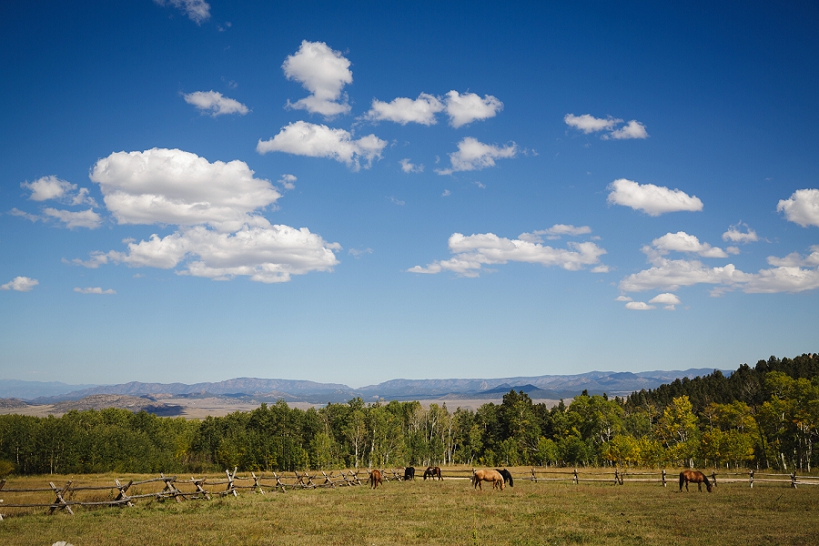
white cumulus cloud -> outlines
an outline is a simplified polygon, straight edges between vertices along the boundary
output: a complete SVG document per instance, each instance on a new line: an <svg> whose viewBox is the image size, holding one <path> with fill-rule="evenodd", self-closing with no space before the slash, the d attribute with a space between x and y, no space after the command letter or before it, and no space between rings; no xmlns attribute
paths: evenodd
<svg viewBox="0 0 819 546"><path fill-rule="evenodd" d="M294 103L287 102L289 107L323 115L328 118L349 112L351 108L347 101L346 96L342 97L342 88L353 82L352 73L349 68L352 63L339 52L333 50L323 42L311 42L304 40L296 54L287 57L282 66L285 75L288 79L297 81L312 94Z"/></svg>
<svg viewBox="0 0 819 546"><path fill-rule="evenodd" d="M330 271L338 262L334 253L341 248L338 244L325 242L319 235L311 233L307 228L296 229L285 225L260 224L256 226L246 226L234 233L217 232L201 226L185 229L163 238L153 235L149 240L129 243L127 252L108 252L108 258L113 261L126 264L133 267L152 267L171 269L188 259L179 274L210 278L216 280L228 280L238 276L248 276L251 280L265 283L286 282L294 275L305 274L312 271Z"/></svg>
<svg viewBox="0 0 819 546"><path fill-rule="evenodd" d="M449 169L436 169L437 173L444 175L452 174L454 172L479 170L488 167L495 166L495 159L511 158L515 157L517 153L517 146L514 142L504 147L485 144L472 137L465 137L462 141L458 143L458 151L449 154L451 165Z"/></svg>
<svg viewBox="0 0 819 546"><path fill-rule="evenodd" d="M72 205L88 204L94 207L98 206L94 199L90 197L88 188L81 188L77 189L77 185L50 175L38 179L32 182L22 182L20 186L31 191L30 200L37 201L55 200Z"/></svg>
<svg viewBox="0 0 819 546"><path fill-rule="evenodd" d="M290 281L292 275L299 275L314 271L330 271L338 263L335 254L341 247L304 228L297 229L286 225L273 225L259 212L281 196L269 181L257 178L243 161L211 162L194 154L179 150L153 149L144 152L116 153L97 162L89 176L101 186L106 204L120 224L154 224L179 226L176 232L162 237L156 234L145 240L125 239L126 251L91 252L88 260L73 259L72 263L93 269L109 263L119 263L134 267L176 268L176 274L226 280L243 275L254 281L269 283ZM285 174L278 183L291 186L297 177Z"/></svg>
<svg viewBox="0 0 819 546"><path fill-rule="evenodd" d="M690 196L677 189L671 190L665 187L648 184L642 184L626 179L617 179L607 187L610 191L607 200L610 204L616 204L630 207L636 210L641 210L652 216L658 216L663 213L679 211L700 211L703 207L702 201L695 196Z"/></svg>
<svg viewBox="0 0 819 546"><path fill-rule="evenodd" d="M67 228L71 229L79 227L94 229L100 226L102 220L100 216L90 208L84 211L73 212L66 210L61 210L49 207L42 211L48 216L56 219L64 223Z"/></svg>
<svg viewBox="0 0 819 546"><path fill-rule="evenodd" d="M707 243L700 242L698 238L683 231L675 233L669 233L652 241L652 246L659 253L664 255L672 251L698 254L703 257L714 258L724 258L729 255L719 247L713 247Z"/></svg>
<svg viewBox="0 0 819 546"><path fill-rule="evenodd" d="M644 139L649 137L648 133L644 124L636 120L631 120L624 125L617 127L625 120L609 116L606 118L597 118L589 114L585 114L578 116L571 114L564 115L564 123L581 131L586 134L604 131L607 132L600 137L605 140L612 139L618 140L629 139Z"/></svg>
<svg viewBox="0 0 819 546"><path fill-rule="evenodd" d="M422 92L417 99L399 97L390 102L384 102L374 99L370 110L363 117L373 121L390 121L404 125L408 123L416 123L429 126L437 123L436 114L444 109L444 105L437 97Z"/></svg>
<svg viewBox="0 0 819 546"><path fill-rule="evenodd" d="M564 116L564 123L579 130L586 134L612 129L616 125L624 120L609 117L607 118L597 118L588 114L577 116L570 113Z"/></svg>
<svg viewBox="0 0 819 546"><path fill-rule="evenodd" d="M491 233L467 235L456 233L449 237L448 244L450 251L454 256L448 260L436 261L424 267L416 266L409 269L408 272L434 274L449 270L463 277L477 277L484 266L515 262L536 263L546 266L558 266L568 270L580 270L587 266L598 264L600 257L607 251L590 242L577 243L570 241L565 249L551 247L521 239L513 239L503 238Z"/></svg>
<svg viewBox="0 0 819 546"><path fill-rule="evenodd" d="M730 241L736 243L746 243L758 241L757 233L746 224L740 221L735 225L731 225L727 231L722 235L723 241Z"/></svg>
<svg viewBox="0 0 819 546"><path fill-rule="evenodd" d="M794 192L788 200L780 200L777 206L777 212L784 212L787 220L798 224L803 227L814 226L819 226L819 189L802 189Z"/></svg>
<svg viewBox="0 0 819 546"><path fill-rule="evenodd" d="M38 280L23 276L18 276L9 282L0 286L0 290L12 290L22 292L26 292L30 291L39 284Z"/></svg>
<svg viewBox="0 0 819 546"><path fill-rule="evenodd" d="M631 120L624 126L611 131L608 135L604 135L603 139L608 139L608 138L620 140L627 139L645 139L649 136L645 127L643 124L635 120Z"/></svg>
<svg viewBox="0 0 819 546"><path fill-rule="evenodd" d="M709 267L697 260L670 260L657 253L648 253L652 267L630 275L620 281L619 288L625 292L638 292L657 289L675 291L681 287L702 284L714 285L712 295L720 295L727 291L739 289L747 293L777 293L784 292L797 293L819 288L819 245L813 245L810 254L804 257L797 253L790 254L784 258L769 257L767 261L772 267L760 270L756 273L745 273L732 264L718 267Z"/></svg>
<svg viewBox="0 0 819 546"><path fill-rule="evenodd" d="M424 168L423 164L419 165L413 164L408 158L404 158L399 161L401 168L404 173L418 173L423 172Z"/></svg>
<svg viewBox="0 0 819 546"><path fill-rule="evenodd" d="M342 129L333 129L325 125L319 125L301 121L297 121L286 126L273 138L265 141L259 140L256 150L261 154L269 152L281 152L304 156L329 158L346 164L355 170L360 168L360 159L365 161L365 169L369 167L374 159L379 158L387 142L371 134L358 139L353 139L351 133Z"/></svg>
<svg viewBox="0 0 819 546"><path fill-rule="evenodd" d="M157 223L183 225L208 224L234 230L249 220L249 214L273 203L281 196L268 180L255 178L254 173L244 162L237 160L226 162L219 161L211 162L195 154L177 149L154 149L138 152L117 152L99 160L92 169L90 179L99 184L107 207L120 224L152 224Z"/></svg>
<svg viewBox="0 0 819 546"><path fill-rule="evenodd" d="M450 119L450 123L453 127L458 128L477 120L482 120L496 116L499 111L503 109L503 103L495 97L490 95L486 95L482 98L478 95L474 93L468 93L461 94L454 90L450 90L444 99L446 112Z"/></svg>
<svg viewBox="0 0 819 546"><path fill-rule="evenodd" d="M680 299L676 295L672 293L664 293L656 296L649 301L649 303L656 304L662 304L666 310L675 310L677 305L681 303Z"/></svg>
<svg viewBox="0 0 819 546"><path fill-rule="evenodd" d="M657 307L650 305L646 304L645 302L632 301L625 304L625 308L631 310L635 310L642 311L655 309Z"/></svg>
<svg viewBox="0 0 819 546"><path fill-rule="evenodd" d="M32 182L22 182L20 186L31 191L30 200L37 201L42 201L54 199L61 199L73 190L77 188L76 184L72 184L53 175L40 178Z"/></svg>
<svg viewBox="0 0 819 546"><path fill-rule="evenodd" d="M249 109L244 105L236 100L225 97L220 93L211 90L207 92L199 91L183 95L184 100L201 111L209 113L212 117L228 114L237 114L244 115L248 113Z"/></svg>

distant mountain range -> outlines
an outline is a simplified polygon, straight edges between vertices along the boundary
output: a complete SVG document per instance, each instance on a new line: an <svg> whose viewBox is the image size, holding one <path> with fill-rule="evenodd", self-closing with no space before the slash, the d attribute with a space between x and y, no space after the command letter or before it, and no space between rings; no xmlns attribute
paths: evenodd
<svg viewBox="0 0 819 546"><path fill-rule="evenodd" d="M524 391L533 399L567 399L579 395L584 389L590 394L607 394L611 396L625 396L642 389L651 389L684 377L691 378L712 373L714 369L700 368L681 371L619 372L602 372L596 371L573 375L552 375L487 379L426 379L422 380L396 379L356 389L340 384L298 380L239 378L222 381L190 384L176 383L171 384L132 382L115 385L71 385L55 382L41 382L14 380L0 380L0 398L18 398L36 404L51 404L68 400L77 400L94 395L119 395L155 397L161 395L195 398L213 396L250 399L262 402L274 402L280 399L291 402L328 403L346 402L358 396L367 402L380 399L391 400L413 400L436 399L445 397L459 399L498 399L511 390Z"/></svg>

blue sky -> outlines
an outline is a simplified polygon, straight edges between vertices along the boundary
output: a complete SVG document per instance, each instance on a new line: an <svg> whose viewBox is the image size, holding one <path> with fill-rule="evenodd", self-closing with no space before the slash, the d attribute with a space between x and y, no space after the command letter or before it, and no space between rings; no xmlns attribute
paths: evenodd
<svg viewBox="0 0 819 546"><path fill-rule="evenodd" d="M0 378L79 383L214 381L242 376L340 382L356 387L394 378L496 377L702 367L728 369L772 355L791 356L817 350L819 285L819 10L815 3L516 3L300 3L135 0L124 2L18 2L0 6L0 347Z"/></svg>

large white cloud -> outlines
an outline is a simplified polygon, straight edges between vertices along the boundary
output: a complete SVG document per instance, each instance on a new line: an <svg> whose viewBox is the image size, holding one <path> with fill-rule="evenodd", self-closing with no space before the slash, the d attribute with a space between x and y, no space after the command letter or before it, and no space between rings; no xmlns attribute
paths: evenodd
<svg viewBox="0 0 819 546"><path fill-rule="evenodd" d="M154 2L163 7L169 5L177 8L184 12L190 19L200 25L210 17L210 5L204 0L154 0Z"/></svg>
<svg viewBox="0 0 819 546"><path fill-rule="evenodd" d="M338 244L325 242L319 235L312 233L306 228L297 229L283 225L262 224L257 226L247 226L234 233L217 232L201 226L185 229L165 237L153 235L149 240L129 243L127 252L108 252L108 258L113 261L125 263L133 267L153 267L170 269L189 259L180 273L219 280L225 280L238 276L249 276L251 280L268 283L289 281L292 275L305 274L312 271L330 271L338 262L334 253L341 248Z"/></svg>
<svg viewBox="0 0 819 546"><path fill-rule="evenodd" d="M444 271L451 271L466 277L477 277L484 266L514 262L536 263L546 266L558 266L568 270L579 270L598 263L600 258L607 251L590 242L577 243L569 242L566 249L555 248L531 242L524 236L518 239L503 238L491 233L467 235L456 233L449 237L448 246L454 257L448 260L436 261L424 267L416 266L409 269L408 272L434 274Z"/></svg>
<svg viewBox="0 0 819 546"><path fill-rule="evenodd" d="M18 276L11 281L0 286L0 290L11 290L23 292L31 291L33 288L39 284L38 280L23 276Z"/></svg>
<svg viewBox="0 0 819 546"><path fill-rule="evenodd" d="M176 268L178 274L225 280L240 276L267 283L288 281L293 276L315 271L330 271L338 262L334 253L341 248L337 243L330 243L305 228L298 229L284 225L273 225L260 214L261 209L276 201L280 195L268 180L255 178L252 170L242 161L210 162L194 154L178 150L153 149L144 152L116 153L97 162L89 176L100 184L108 207L121 224L172 224L180 227L176 232L162 237L156 234L143 241L126 240L127 251L91 252L88 261L76 259L72 262L92 269L113 262L135 267ZM297 179L292 175L283 175L281 183L286 187Z"/></svg>
<svg viewBox="0 0 819 546"><path fill-rule="evenodd" d="M416 100L400 97L388 103L374 99L370 110L364 115L365 119L376 121L390 121L405 125L409 123L416 123L429 126L437 123L436 114L444 109L444 105L437 97L422 92Z"/></svg>
<svg viewBox="0 0 819 546"><path fill-rule="evenodd" d="M311 42L304 40L296 54L287 57L282 66L285 76L289 79L300 82L304 88L310 91L311 95L294 103L287 102L291 108L300 109L330 117L349 112L351 108L347 101L346 97L342 97L342 90L345 85L353 82L352 73L349 68L351 63L340 52L332 50L325 42Z"/></svg>
<svg viewBox="0 0 819 546"><path fill-rule="evenodd" d="M225 163L221 161L211 162L195 154L177 149L153 149L140 152L117 152L99 160L92 169L90 179L99 184L107 207L120 224L151 224L158 223L182 225L210 224L228 229L236 229L247 220L251 212L274 203L281 195L268 180L255 178L254 173L244 162L236 160Z"/></svg>
<svg viewBox="0 0 819 546"><path fill-rule="evenodd" d="M297 121L282 128L276 136L266 141L259 140L256 149L259 154L276 151L305 156L330 158L346 164L356 170L360 167L360 159L365 161L365 169L369 167L375 158L380 158L383 150L388 143L372 134L354 140L350 132L340 129L333 129L325 125L319 125L301 121Z"/></svg>
<svg viewBox="0 0 819 546"><path fill-rule="evenodd" d="M670 260L658 255L650 256L652 267L630 275L620 281L619 288L626 292L637 292L659 289L675 291L681 287L702 284L715 285L712 295L720 295L726 291L739 289L747 293L772 293L787 292L796 293L819 288L819 245L814 245L809 256L803 257L797 253L793 253L784 258L768 257L768 263L774 267L760 270L756 273L745 273L732 264L718 267L709 267L697 260Z"/></svg>
<svg viewBox="0 0 819 546"><path fill-rule="evenodd" d="M480 170L486 167L495 166L495 159L510 158L514 157L517 153L517 146L514 142L504 147L485 144L472 137L465 137L462 141L458 143L458 151L449 154L451 165L449 169L435 169L439 174L446 175L451 174L454 172Z"/></svg>
<svg viewBox="0 0 819 546"><path fill-rule="evenodd" d="M474 93L468 93L461 94L454 90L450 90L445 97L446 112L450 119L450 123L453 127L457 128L477 120L482 120L496 116L499 111L503 109L503 103L495 97L490 95L485 95L483 99L478 95Z"/></svg>
<svg viewBox="0 0 819 546"><path fill-rule="evenodd" d="M802 189L794 192L788 200L780 200L777 206L777 212L784 212L786 219L803 227L807 227L810 225L819 226L819 189Z"/></svg>
<svg viewBox="0 0 819 546"><path fill-rule="evenodd" d="M214 117L227 114L237 114L244 115L248 113L249 109L243 104L238 101L223 96L221 93L212 90L207 92L199 91L183 95L184 100L201 111L210 113Z"/></svg>
<svg viewBox="0 0 819 546"><path fill-rule="evenodd" d="M650 184L642 184L626 179L617 179L607 187L610 191L607 200L610 204L616 204L630 207L636 210L641 210L652 216L658 216L663 213L679 211L700 211L703 207L702 201L695 196L690 196L677 189L671 190L667 188Z"/></svg>

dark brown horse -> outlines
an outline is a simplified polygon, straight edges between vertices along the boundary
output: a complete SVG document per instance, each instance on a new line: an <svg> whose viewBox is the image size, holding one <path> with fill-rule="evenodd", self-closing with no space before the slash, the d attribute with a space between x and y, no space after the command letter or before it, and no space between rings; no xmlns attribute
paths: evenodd
<svg viewBox="0 0 819 546"><path fill-rule="evenodd" d="M415 468L413 467L406 467L404 473L403 479L406 481L415 479Z"/></svg>
<svg viewBox="0 0 819 546"><path fill-rule="evenodd" d="M434 467L430 466L424 471L423 478L425 481L429 477L432 479L438 478L438 480L442 480L442 473L440 467Z"/></svg>
<svg viewBox="0 0 819 546"><path fill-rule="evenodd" d="M505 468L503 469L496 469L502 476L504 480L504 482L509 484L509 486L514 486L513 478L510 472Z"/></svg>
<svg viewBox="0 0 819 546"><path fill-rule="evenodd" d="M369 480L371 488L375 489L379 485L383 485L381 472L377 469L373 469L370 474Z"/></svg>
<svg viewBox="0 0 819 546"><path fill-rule="evenodd" d="M492 482L493 489L498 488L503 492L504 486L504 479L500 472L496 470L486 469L480 470L473 470L473 475L472 480L473 484L473 488L480 488L482 491L482 481Z"/></svg>
<svg viewBox="0 0 819 546"><path fill-rule="evenodd" d="M708 492L712 492L712 485L707 478L701 471L689 470L685 470L680 473L679 484L680 490L681 492L684 484L687 492L689 483L697 483L699 492L702 491L701 487L704 482Z"/></svg>

